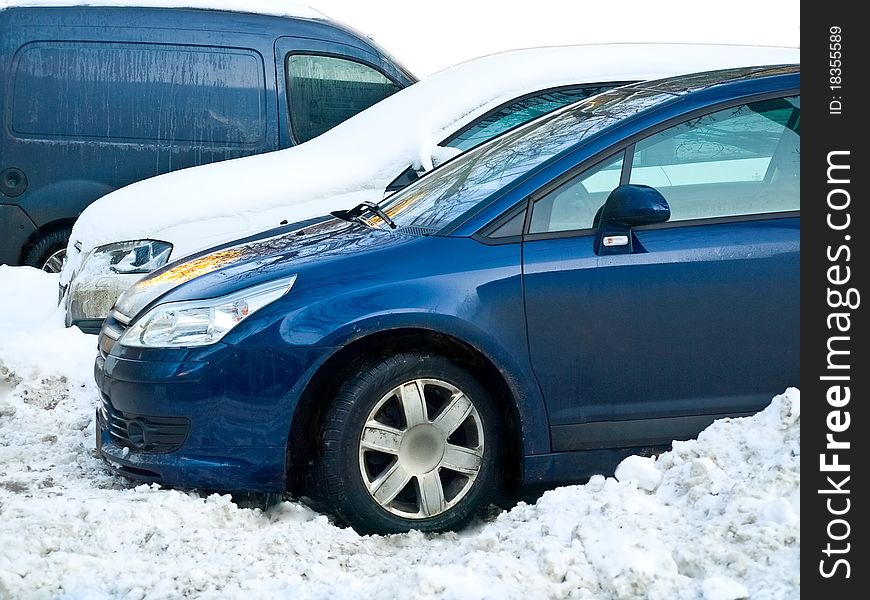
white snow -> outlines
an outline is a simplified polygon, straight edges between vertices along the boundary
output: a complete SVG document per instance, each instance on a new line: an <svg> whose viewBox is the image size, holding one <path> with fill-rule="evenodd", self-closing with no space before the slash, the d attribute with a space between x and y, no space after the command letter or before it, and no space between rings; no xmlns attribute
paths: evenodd
<svg viewBox="0 0 870 600"><path fill-rule="evenodd" d="M55 304L58 294L57 275L52 276L35 269L0 265L0 361L0 372L4 368L13 371L28 380L43 376L62 377L70 373L87 373L91 372L97 340L92 336L85 336L75 329L65 329L62 309ZM46 345L45 335L49 336L52 341Z"/></svg>
<svg viewBox="0 0 870 600"><path fill-rule="evenodd" d="M521 503L508 512L496 512L457 534L361 536L292 500L263 511L233 503L228 496L207 496L134 484L111 474L93 454L95 389L91 372L95 338L63 327L54 305L57 277L26 267L0 267L0 414L0 598L300 598L481 598L504 599L571 598L793 599L800 596L800 392L792 387L775 397L767 409L753 417L717 421L695 440L675 443L673 450L654 458L628 458L619 468L619 478L595 476L586 484L549 490L534 504Z"/></svg>
<svg viewBox="0 0 870 600"><path fill-rule="evenodd" d="M314 19L327 19L324 14L304 4L271 0L0 0L0 9L20 6L25 7L86 6L118 7L125 6L163 8L191 8L253 13L276 16L295 17Z"/></svg>
<svg viewBox="0 0 870 600"><path fill-rule="evenodd" d="M653 458L640 456L635 456L624 459L617 468L614 474L615 478L620 482L633 481L642 489L649 491L654 491L661 482L662 474L658 469Z"/></svg>
<svg viewBox="0 0 870 600"><path fill-rule="evenodd" d="M180 170L137 182L102 197L85 209L73 228L61 281L67 283L89 250L111 242L142 239L164 240L173 243L172 261L203 248L275 226L285 219L291 222L353 206L363 201L380 201L388 184L410 165L429 168L450 156L436 145L469 122L506 101L537 90L576 83L654 79L676 74L741 65L799 63L799 49L771 47L688 44L602 44L515 50L474 59L438 73L391 96L323 134L297 147ZM240 180L254 184L239 187Z"/></svg>

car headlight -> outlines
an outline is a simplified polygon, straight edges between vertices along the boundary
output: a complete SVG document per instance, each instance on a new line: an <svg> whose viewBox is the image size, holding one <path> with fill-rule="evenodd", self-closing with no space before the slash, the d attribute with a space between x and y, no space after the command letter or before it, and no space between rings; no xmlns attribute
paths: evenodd
<svg viewBox="0 0 870 600"><path fill-rule="evenodd" d="M90 255L87 260L88 266L83 265L82 270L92 271L96 269L124 274L146 274L162 266L167 263L173 247L171 243L162 241L145 239L113 243L97 247Z"/></svg>
<svg viewBox="0 0 870 600"><path fill-rule="evenodd" d="M155 306L126 330L118 342L129 347L181 347L202 346L216 343L237 325L256 311L279 298L289 291L297 278L293 276L251 287L225 296L207 299L166 303Z"/></svg>

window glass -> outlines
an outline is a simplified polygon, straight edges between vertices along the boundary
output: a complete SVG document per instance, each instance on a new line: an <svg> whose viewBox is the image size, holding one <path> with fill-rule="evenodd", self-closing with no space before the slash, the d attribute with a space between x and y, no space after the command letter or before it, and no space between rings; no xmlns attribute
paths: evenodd
<svg viewBox="0 0 870 600"><path fill-rule="evenodd" d="M671 211L670 221L797 210L800 206L799 185L800 144L799 126L800 110L798 97L776 99L743 105L699 117L670 128L637 143L629 183L645 184L657 188L669 203Z"/></svg>
<svg viewBox="0 0 870 600"><path fill-rule="evenodd" d="M644 89L616 88L599 96L593 108L584 101L575 107L551 113L534 122L518 128L460 155L387 199L382 206L386 212L398 226L425 227L437 231L457 220L464 219L469 211L478 210L493 193L504 188L536 167L577 145L586 138L600 132L641 111L673 99L670 93Z"/></svg>
<svg viewBox="0 0 870 600"><path fill-rule="evenodd" d="M287 85L293 134L299 143L313 138L401 89L398 85L373 68L358 62L330 56L291 54L286 60Z"/></svg>
<svg viewBox="0 0 870 600"><path fill-rule="evenodd" d="M37 43L26 45L17 63L14 81L12 128L16 133L26 135L189 142L199 145L260 143L265 137L264 82L262 61L256 53L247 50L124 43Z"/></svg>
<svg viewBox="0 0 870 600"><path fill-rule="evenodd" d="M601 85L549 91L515 101L487 115L445 142L441 145L458 149L464 152L481 144L512 128L523 124L568 104L603 92L624 83L614 83Z"/></svg>
<svg viewBox="0 0 870 600"><path fill-rule="evenodd" d="M587 229L592 227L594 218L600 206L602 206L610 192L619 185L622 166L624 158L624 151L602 161L543 196L534 203L529 233L543 233Z"/></svg>
<svg viewBox="0 0 870 600"><path fill-rule="evenodd" d="M487 237L492 238L500 238L517 236L522 235L526 213L525 209L511 218L500 226Z"/></svg>

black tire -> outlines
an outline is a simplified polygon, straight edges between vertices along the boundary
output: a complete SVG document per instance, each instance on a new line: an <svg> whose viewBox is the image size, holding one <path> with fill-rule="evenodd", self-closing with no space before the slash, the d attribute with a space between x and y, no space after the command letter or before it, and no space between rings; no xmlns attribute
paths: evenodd
<svg viewBox="0 0 870 600"><path fill-rule="evenodd" d="M43 236L30 246L24 255L23 264L44 270L50 272L59 272L65 250L71 233L71 229L65 228L48 233Z"/></svg>
<svg viewBox="0 0 870 600"><path fill-rule="evenodd" d="M341 386L326 414L322 425L321 450L313 465L314 492L338 518L362 534L407 532L412 529L428 532L455 530L465 525L486 505L502 483L500 469L503 425L494 402L488 391L471 373L442 356L416 352L405 352L372 361L364 365ZM368 448L373 430L378 434L386 422L395 429L382 441L389 451ZM391 501L386 491L380 500L376 499L390 477L400 480L399 472L410 477L407 484L396 483L392 488L401 490ZM417 426L409 427L413 414L409 418L405 405L425 407Z"/></svg>

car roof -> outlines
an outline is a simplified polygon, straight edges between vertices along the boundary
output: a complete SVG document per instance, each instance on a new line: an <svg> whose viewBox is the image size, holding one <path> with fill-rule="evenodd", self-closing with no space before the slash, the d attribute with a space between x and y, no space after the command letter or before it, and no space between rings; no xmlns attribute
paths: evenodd
<svg viewBox="0 0 870 600"><path fill-rule="evenodd" d="M206 19L222 19L219 13L232 13L267 19L282 19L272 26L273 32L279 35L291 35L318 39L357 46L378 56L410 83L416 82L418 78L390 53L367 35L304 4L269 0L0 0L0 15L7 9L17 9L9 12L42 11L36 19L36 25L74 24L84 26L88 24L75 21L67 22L68 16L62 9L81 11L85 14L95 13L94 18L107 25L131 25L129 11L147 11L151 14L163 13L170 10L193 11L193 20ZM158 27L162 26L138 18L132 26L147 27ZM167 16L180 27L189 26L191 20L177 19L169 15L163 15L164 20ZM232 27L236 32L245 20L235 20L231 25L223 21L221 26ZM295 20L294 32L286 31L287 19Z"/></svg>
<svg viewBox="0 0 870 600"><path fill-rule="evenodd" d="M184 8L217 10L260 14L274 16L293 17L315 19L327 19L326 15L306 5L289 2L275 2L271 0L0 0L0 9L15 7L59 7L82 6L113 7L166 8Z"/></svg>
<svg viewBox="0 0 870 600"><path fill-rule="evenodd" d="M698 92L721 85L758 80L774 76L796 74L800 72L800 66L796 64L784 64L780 65L773 65L735 68L689 74L652 81L641 82L624 87L629 89L619 91L627 95L631 93L630 89L641 89L678 95Z"/></svg>
<svg viewBox="0 0 870 600"><path fill-rule="evenodd" d="M523 67L533 60L539 69L576 74L579 67L588 81L639 80L657 79L680 74L741 66L778 64L799 62L800 48L786 46L692 43L652 43L606 43L532 47L497 52L463 61L430 75L427 79L434 80L447 73L465 71L475 65L496 67L502 64Z"/></svg>

